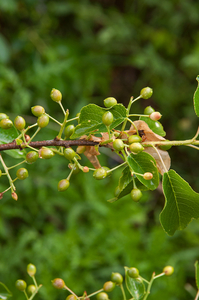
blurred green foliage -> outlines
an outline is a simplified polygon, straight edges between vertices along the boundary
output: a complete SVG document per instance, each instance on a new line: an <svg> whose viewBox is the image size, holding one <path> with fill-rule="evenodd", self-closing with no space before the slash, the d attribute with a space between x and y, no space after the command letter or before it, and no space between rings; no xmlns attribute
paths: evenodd
<svg viewBox="0 0 199 300"><path fill-rule="evenodd" d="M0 110L13 118L18 114L25 116L28 123L33 123L36 119L30 116L30 107L39 104L44 106L47 112L61 120L61 112L58 106L48 97L52 88L60 89L63 95L63 105L70 110L71 116L75 116L82 106L92 102L102 105L104 97L112 96L126 105L131 95L137 96L144 86L151 86L154 91L153 98L134 104L134 110L142 113L145 106L151 105L163 114L162 122L167 133L167 139L180 139L189 138L194 135L197 123L193 108L192 96L196 88L195 78L199 72L199 45L198 20L199 2L182 0L163 1L153 0L136 1L128 0L70 0L66 1L24 0L0 0ZM170 264L174 266L176 272L169 278L160 278L154 285L150 299L188 300L194 297L185 290L190 288L187 282L194 286L194 262L198 257L199 229L197 221L192 222L184 232L179 232L173 237L168 237L161 228L158 216L164 204L161 192L146 193L141 204L132 203L128 197L110 205L106 200L112 197L119 176L118 172L104 181L96 182L91 179L92 174L80 174L71 179L71 188L61 195L57 191L57 182L68 174L62 159L54 158L48 162L44 161L28 166L30 177L24 182L17 183L19 199L16 203L7 193L0 203L1 216L0 223L0 278L12 291L16 300L22 299L22 294L14 288L15 281L20 278L31 282L25 272L27 263L34 263L37 267L38 282L44 284L36 299L64 299L67 293L52 289L50 281L56 277L62 277L70 288L80 295L85 289L89 293L102 287L103 283L109 279L112 271L124 273L123 266L136 266L140 271L141 275L150 277L152 272L161 272L164 266ZM197 166L198 162L197 151L171 148L172 167L191 183L196 190L198 186ZM54 138L56 127L51 122L46 133L40 134L40 139ZM114 165L114 158L101 158L104 164ZM121 299L121 294L115 290L112 299ZM2 191L8 185L1 178L0 187ZM12 158L7 157L8 165L13 162Z"/></svg>

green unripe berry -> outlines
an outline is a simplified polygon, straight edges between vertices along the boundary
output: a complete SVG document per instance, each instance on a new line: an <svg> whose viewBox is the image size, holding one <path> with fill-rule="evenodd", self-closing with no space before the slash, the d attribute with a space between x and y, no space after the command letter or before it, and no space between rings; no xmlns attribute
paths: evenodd
<svg viewBox="0 0 199 300"><path fill-rule="evenodd" d="M131 268L129 268L127 272L128 272L129 277L133 278L137 278L139 275L139 270L137 268L133 267Z"/></svg>
<svg viewBox="0 0 199 300"><path fill-rule="evenodd" d="M110 281L106 281L108 282L105 282L103 286L103 290L106 292L110 292L114 289L116 285L115 282Z"/></svg>
<svg viewBox="0 0 199 300"><path fill-rule="evenodd" d="M84 153L86 150L86 146L78 146L76 150L77 153L80 154Z"/></svg>
<svg viewBox="0 0 199 300"><path fill-rule="evenodd" d="M115 139L113 142L113 146L114 150L119 151L123 150L124 146L124 144L122 140L120 139Z"/></svg>
<svg viewBox="0 0 199 300"><path fill-rule="evenodd" d="M134 188L132 189L130 195L131 193L131 197L134 202L139 202L142 196L142 192L137 188Z"/></svg>
<svg viewBox="0 0 199 300"><path fill-rule="evenodd" d="M107 176L111 176L112 172L108 172L110 171L110 168L106 166L102 166L103 169L107 172Z"/></svg>
<svg viewBox="0 0 199 300"><path fill-rule="evenodd" d="M72 160L76 155L76 152L71 148L65 148L64 151L64 155L68 160Z"/></svg>
<svg viewBox="0 0 199 300"><path fill-rule="evenodd" d="M158 121L162 116L159 112L155 111L156 112L152 112L149 117L150 119L154 121Z"/></svg>
<svg viewBox="0 0 199 300"><path fill-rule="evenodd" d="M27 289L27 291L31 296L36 290L36 286L34 285L29 285Z"/></svg>
<svg viewBox="0 0 199 300"><path fill-rule="evenodd" d="M3 129L10 129L13 125L12 121L9 119L2 119L0 122L0 127Z"/></svg>
<svg viewBox="0 0 199 300"><path fill-rule="evenodd" d="M39 118L38 116L37 123L40 128L43 128L47 126L49 122L49 117L46 115L45 114L41 115Z"/></svg>
<svg viewBox="0 0 199 300"><path fill-rule="evenodd" d="M102 117L102 121L104 125L109 126L113 123L113 114L110 112L108 111L104 113Z"/></svg>
<svg viewBox="0 0 199 300"><path fill-rule="evenodd" d="M128 142L129 144L136 143L138 143L142 141L142 138L138 135L131 135L130 137L129 135Z"/></svg>
<svg viewBox="0 0 199 300"><path fill-rule="evenodd" d="M26 124L26 122L24 118L20 116L17 116L14 121L14 124L17 130L21 131L25 128Z"/></svg>
<svg viewBox="0 0 199 300"><path fill-rule="evenodd" d="M5 113L0 113L0 121L3 119L9 119L9 115L8 117Z"/></svg>
<svg viewBox="0 0 199 300"><path fill-rule="evenodd" d="M114 194L115 197L118 197L121 191L118 185L115 189Z"/></svg>
<svg viewBox="0 0 199 300"><path fill-rule="evenodd" d="M26 156L26 161L31 164L35 162L39 157L39 156L38 152L34 151L31 151L27 153Z"/></svg>
<svg viewBox="0 0 199 300"><path fill-rule="evenodd" d="M96 295L97 300L108 300L109 298L108 299L108 294L104 292L101 292Z"/></svg>
<svg viewBox="0 0 199 300"><path fill-rule="evenodd" d="M69 180L65 179L63 179L59 181L58 186L58 191L63 191L67 190L70 184Z"/></svg>
<svg viewBox="0 0 199 300"><path fill-rule="evenodd" d="M23 180L27 178L28 176L28 170L25 168L21 168L17 170L16 175L18 179Z"/></svg>
<svg viewBox="0 0 199 300"><path fill-rule="evenodd" d="M30 274L28 275L32 277L33 276L36 274L36 269L35 265L34 265L30 263L29 265L28 263L27 269L27 273Z"/></svg>
<svg viewBox="0 0 199 300"><path fill-rule="evenodd" d="M140 93L140 95L143 99L147 99L151 97L153 93L153 91L150 87L146 87L142 89Z"/></svg>
<svg viewBox="0 0 199 300"><path fill-rule="evenodd" d="M131 152L136 153L142 152L144 149L144 147L139 143L133 143L129 145L129 148Z"/></svg>
<svg viewBox="0 0 199 300"><path fill-rule="evenodd" d="M104 106L108 108L109 108L117 104L117 100L116 99L112 97L109 97L105 99L104 102Z"/></svg>
<svg viewBox="0 0 199 300"><path fill-rule="evenodd" d="M63 279L59 278L54 278L56 279L52 280L52 284L54 288L55 287L57 289L63 289L65 285L65 281L64 283Z"/></svg>
<svg viewBox="0 0 199 300"><path fill-rule="evenodd" d="M119 273L112 273L111 276L111 281L115 282L117 284L122 284L123 280L123 276Z"/></svg>
<svg viewBox="0 0 199 300"><path fill-rule="evenodd" d="M51 149L47 148L43 148L43 146L39 151L39 157L43 159L48 159L52 158L55 154L54 153Z"/></svg>
<svg viewBox="0 0 199 300"><path fill-rule="evenodd" d="M73 174L78 174L80 170L77 164L75 163L76 164L69 163L68 167L72 170L73 168Z"/></svg>
<svg viewBox="0 0 199 300"><path fill-rule="evenodd" d="M169 150L172 146L173 145L160 145L158 146L161 150L165 150L165 151ZM165 142L168 141L167 139Z"/></svg>
<svg viewBox="0 0 199 300"><path fill-rule="evenodd" d="M18 290L23 291L26 289L27 285L25 281L20 279L16 281L15 285Z"/></svg>
<svg viewBox="0 0 199 300"><path fill-rule="evenodd" d="M75 295L71 294L67 296L66 300L77 300L77 297Z"/></svg>
<svg viewBox="0 0 199 300"><path fill-rule="evenodd" d="M66 138L68 138L74 133L75 127L74 125L69 125L65 128L64 133Z"/></svg>
<svg viewBox="0 0 199 300"><path fill-rule="evenodd" d="M62 95L60 91L56 89L53 88L50 95L51 99L56 102L60 102L62 99Z"/></svg>
<svg viewBox="0 0 199 300"><path fill-rule="evenodd" d="M146 172L145 174L144 172L143 178L146 180L151 180L153 178L153 174L150 172Z"/></svg>
<svg viewBox="0 0 199 300"><path fill-rule="evenodd" d="M100 180L104 179L107 175L107 171L103 168L99 168L95 170L93 174L93 176L96 180Z"/></svg>
<svg viewBox="0 0 199 300"><path fill-rule="evenodd" d="M41 106L37 105L38 106L31 107L32 114L37 117L39 117L45 113L45 109Z"/></svg>
<svg viewBox="0 0 199 300"><path fill-rule="evenodd" d="M149 115L155 111L151 106L147 106L144 110L144 114L147 115Z"/></svg>
<svg viewBox="0 0 199 300"><path fill-rule="evenodd" d="M169 276L173 274L174 270L175 269L171 266L167 266L165 267L164 267L163 271L167 277L168 276Z"/></svg>

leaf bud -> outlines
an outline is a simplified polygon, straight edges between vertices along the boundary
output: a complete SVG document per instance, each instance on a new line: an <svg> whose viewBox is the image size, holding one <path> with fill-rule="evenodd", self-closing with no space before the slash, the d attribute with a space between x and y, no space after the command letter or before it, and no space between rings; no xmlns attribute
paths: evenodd
<svg viewBox="0 0 199 300"><path fill-rule="evenodd" d="M56 89L53 88L50 95L51 99L56 102L60 102L62 99L62 95L60 91Z"/></svg>

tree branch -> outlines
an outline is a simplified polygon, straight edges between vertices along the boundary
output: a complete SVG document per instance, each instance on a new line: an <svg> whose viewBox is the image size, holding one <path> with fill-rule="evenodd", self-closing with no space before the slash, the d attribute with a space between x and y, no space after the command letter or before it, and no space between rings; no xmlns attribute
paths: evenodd
<svg viewBox="0 0 199 300"><path fill-rule="evenodd" d="M62 146L66 148L73 146L92 146L99 145L99 142L96 142L82 139L78 140L60 140L55 139L51 140L38 141L27 143L23 143L19 145L17 145L15 139L13 142L5 144L0 144L0 151L2 151L14 149L19 149L21 150L28 147L28 145L34 148L38 148L50 146L55 146L57 147Z"/></svg>

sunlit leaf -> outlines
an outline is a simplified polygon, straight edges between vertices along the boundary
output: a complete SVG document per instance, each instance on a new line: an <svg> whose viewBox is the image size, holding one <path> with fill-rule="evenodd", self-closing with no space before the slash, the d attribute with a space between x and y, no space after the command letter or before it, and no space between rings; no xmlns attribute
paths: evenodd
<svg viewBox="0 0 199 300"><path fill-rule="evenodd" d="M16 127L13 127L9 129L4 129L0 128L0 144L6 144L11 142L18 137L18 134L15 128ZM25 151L21 151L17 149L11 149L13 150L9 150L3 151L7 154L15 158L23 158L25 155Z"/></svg>
<svg viewBox="0 0 199 300"><path fill-rule="evenodd" d="M190 222L194 217L195 219L199 218L199 194L194 191L187 182L183 179L173 170L169 170L168 172L163 174L163 190L165 197L165 205L160 215L160 220L163 227L167 234L172 235L174 234L176 230L181 230L185 228Z"/></svg>
<svg viewBox="0 0 199 300"><path fill-rule="evenodd" d="M196 78L197 82L198 80L198 85L196 90L194 94L194 99L193 97L194 101L194 107L196 115L199 117L199 74Z"/></svg>
<svg viewBox="0 0 199 300"><path fill-rule="evenodd" d="M128 275L128 267L125 267L125 280L126 286L130 294L132 295L133 299L139 300L143 299L143 298L145 294L145 286L142 279L140 277L136 278L133 278Z"/></svg>
<svg viewBox="0 0 199 300"><path fill-rule="evenodd" d="M164 137L166 134L166 133L163 128L162 124L160 122L151 120L149 117L140 117L140 121L141 120L147 123L147 124L152 131L157 134Z"/></svg>
<svg viewBox="0 0 199 300"><path fill-rule="evenodd" d="M146 180L142 177L144 176L138 175L136 173L136 176L141 183L148 188L148 189L153 190L157 188L159 183L159 176L158 171L156 165L155 159L149 154L145 152L140 152L142 153L135 154L131 153L128 157L127 160L130 167L134 172L138 173L143 174L146 172L150 172L153 174L153 178L150 180Z"/></svg>
<svg viewBox="0 0 199 300"><path fill-rule="evenodd" d="M94 104L89 104L81 109L80 114L79 121L79 125L76 126L74 134L71 137L71 139L75 139L81 137L82 135L89 134L96 131L99 132L106 132L107 130L106 126L102 123L102 118L103 114L108 110L104 108L102 108ZM126 109L122 104L118 104L109 109L109 110L113 115L114 116L114 120L110 127L110 129L112 129L116 127L122 123L125 119L127 114Z"/></svg>

